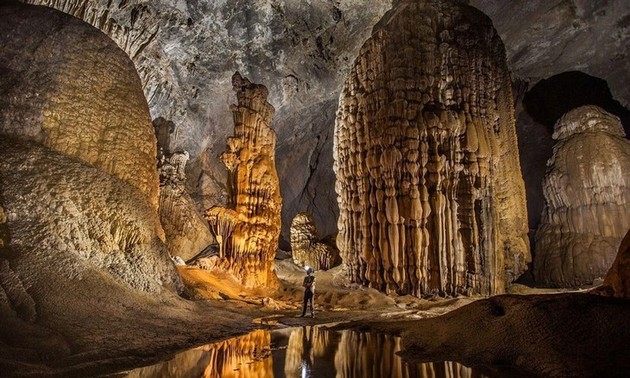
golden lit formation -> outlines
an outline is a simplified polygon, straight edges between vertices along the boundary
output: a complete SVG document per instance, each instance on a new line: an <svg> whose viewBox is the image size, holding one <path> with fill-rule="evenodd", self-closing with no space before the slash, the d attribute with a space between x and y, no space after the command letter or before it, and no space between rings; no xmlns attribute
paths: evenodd
<svg viewBox="0 0 630 378"><path fill-rule="evenodd" d="M227 189L228 193L227 207L214 207L207 210L206 217L220 246L219 252L223 266L241 280L246 287L273 286L277 283L273 267L280 229L280 217L281 201L279 183L275 165L275 147L276 137L271 125L274 109L267 101L268 91L263 85L253 84L236 72L231 80L239 103L230 107L234 118L234 136L227 139L227 150L220 156L228 171Z"/></svg>
<svg viewBox="0 0 630 378"><path fill-rule="evenodd" d="M334 152L338 199L340 211L338 245L352 280L391 293L407 293L415 295L499 294L527 268L530 257L524 187L519 164L510 76L505 59L504 47L489 19L476 9L451 2L407 1L387 14L361 50L341 95L336 123Z"/></svg>

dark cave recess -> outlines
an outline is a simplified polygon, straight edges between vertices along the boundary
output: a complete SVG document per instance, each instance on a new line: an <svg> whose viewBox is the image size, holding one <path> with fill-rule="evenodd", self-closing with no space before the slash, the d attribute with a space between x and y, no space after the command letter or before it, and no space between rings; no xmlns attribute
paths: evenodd
<svg viewBox="0 0 630 378"><path fill-rule="evenodd" d="M568 71L553 76L547 79L542 79L527 92L523 99L523 105L528 114L536 121L546 126L552 131L555 124L560 117L571 110L584 105L597 105L620 118L627 135L630 131L630 111L613 98L608 85L606 81L579 71Z"/></svg>

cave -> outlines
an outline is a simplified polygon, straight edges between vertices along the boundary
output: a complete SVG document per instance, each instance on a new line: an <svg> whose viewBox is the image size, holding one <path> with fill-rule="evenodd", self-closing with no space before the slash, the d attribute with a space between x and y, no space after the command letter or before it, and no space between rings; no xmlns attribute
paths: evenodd
<svg viewBox="0 0 630 378"><path fill-rule="evenodd" d="M331 376L358 377L565 377L626 376L630 368L630 150L629 3L625 1L367 0L362 1L240 0L228 2L113 0L8 0L0 3L0 375L8 377L219 377L242 376L308 377ZM310 318L298 316L305 313L308 295L315 296Z"/></svg>

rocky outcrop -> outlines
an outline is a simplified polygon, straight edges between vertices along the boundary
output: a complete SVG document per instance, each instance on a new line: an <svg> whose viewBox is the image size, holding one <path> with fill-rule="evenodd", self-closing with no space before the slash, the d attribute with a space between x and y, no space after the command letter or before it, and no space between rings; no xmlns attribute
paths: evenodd
<svg viewBox="0 0 630 378"><path fill-rule="evenodd" d="M0 16L4 21L0 26L0 86L3 94L0 98L0 134L12 135L38 142L65 155L75 157L129 183L143 192L156 209L158 201L158 177L155 169L156 145L148 107L138 75L131 61L121 49L101 32L91 27L87 28L84 22L52 9L42 7L9 5L0 8Z"/></svg>
<svg viewBox="0 0 630 378"><path fill-rule="evenodd" d="M8 221L7 226L11 239L5 247L12 251L7 257L14 271L27 278L23 284L43 296L49 285L63 285L64 280L80 280L86 275L103 275L140 290L157 293L162 292L165 287L172 290L182 284L160 238L161 228L156 211L148 202L144 194L125 183L79 161L59 154L36 143L3 136L0 140L1 157L0 161L1 195Z"/></svg>
<svg viewBox="0 0 630 378"><path fill-rule="evenodd" d="M268 91L263 85L253 84L237 72L231 80L239 104L230 106L234 117L234 136L227 139L227 149L220 157L227 168L228 172L227 186L228 198L227 207L214 207L209 209L205 216L219 244L219 257L224 260L224 267L235 275L246 287L255 287L276 284L276 278L273 268L273 262L278 244L281 202L279 182L275 166L275 151L276 135L270 124L275 110L267 101Z"/></svg>
<svg viewBox="0 0 630 378"><path fill-rule="evenodd" d="M543 284L562 287L571 287L591 284L595 278L603 277L612 265L619 245L630 226L630 178L625 174L630 168L630 142L624 138L625 134L618 118L594 106L585 106L570 111L557 122L553 136L556 141L552 158L548 161L546 174L543 185L546 202L541 223L536 235L536 258L534 262L534 272L536 280Z"/></svg>
<svg viewBox="0 0 630 378"><path fill-rule="evenodd" d="M293 219L291 226L291 245L293 261L298 265L311 267L316 270L328 270L340 264L341 260L338 250L335 245L330 245L322 241L318 241L317 229L312 216L308 213L303 212L296 215Z"/></svg>
<svg viewBox="0 0 630 378"><path fill-rule="evenodd" d="M503 292L507 284L524 271L530 258L524 188L519 166L510 80L502 44L489 19L473 8L447 1L402 1L375 26L373 36L364 45L341 95L335 132L335 168L340 211L338 244L352 280L391 292L451 295L461 293L495 294Z"/></svg>
<svg viewBox="0 0 630 378"><path fill-rule="evenodd" d="M186 177L185 172L185 166L189 156L188 152L167 153L162 155L158 163L158 169L160 177L160 189L159 206L160 220L164 230L168 249L171 256L179 256L186 260L190 259L214 241L206 221L199 215L193 202L185 188Z"/></svg>
<svg viewBox="0 0 630 378"><path fill-rule="evenodd" d="M630 230L624 238L620 246L616 257L610 269L606 275L602 285L592 290L592 293L600 295L617 297L630 299Z"/></svg>

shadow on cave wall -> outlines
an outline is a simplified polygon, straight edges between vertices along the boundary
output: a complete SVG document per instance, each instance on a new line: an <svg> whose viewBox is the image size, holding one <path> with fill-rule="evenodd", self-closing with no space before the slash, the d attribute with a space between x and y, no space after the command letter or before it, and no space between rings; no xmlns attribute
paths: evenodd
<svg viewBox="0 0 630 378"><path fill-rule="evenodd" d="M546 172L546 163L552 155L553 142L552 137L554 125L562 115L575 108L588 104L596 105L619 117L623 125L627 135L630 134L630 111L614 99L606 81L578 71L568 71L540 81L524 94L522 103L523 109L517 116L517 129L521 159L521 166L525 183L528 213L529 233L532 249L533 259L537 258L533 243L535 232L539 225L544 204L544 197L542 187L542 182ZM526 282L533 278L522 277Z"/></svg>

